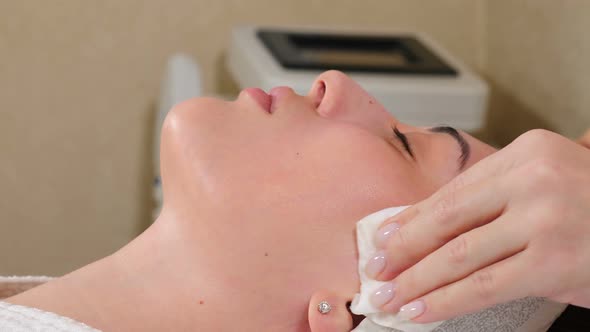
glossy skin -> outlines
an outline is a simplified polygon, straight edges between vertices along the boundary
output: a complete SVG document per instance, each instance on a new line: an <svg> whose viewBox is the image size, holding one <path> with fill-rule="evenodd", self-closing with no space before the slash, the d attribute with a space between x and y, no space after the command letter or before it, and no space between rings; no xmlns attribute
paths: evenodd
<svg viewBox="0 0 590 332"><path fill-rule="evenodd" d="M236 327L235 320L239 321L240 330L329 331L333 326L323 317L314 317L313 302L307 315L310 298L334 298L334 317L347 317L344 305L358 289L354 227L357 220L370 213L386 207L411 204L425 198L460 172L458 162L460 151L456 141L448 135L401 124L354 81L340 72L330 71L320 75L307 96L296 95L288 88L274 88L271 109L259 94L247 89L233 102L202 98L190 100L175 106L166 120L162 135L161 164L165 202L162 214L150 229L114 255L27 294L13 298L12 302L36 306L72 317L106 330L123 326L128 330L175 328L181 330L226 330ZM101 301L92 304L94 316L82 311L78 302L59 304L42 300L65 293L75 294L63 300L92 297L87 288L98 289ZM463 133L473 151L465 169L495 150ZM392 132L393 125L406 135L415 156L415 161ZM135 302L142 303L141 310L131 313L124 310ZM147 278L139 285L130 283L136 273ZM182 308L182 313L169 313L170 308ZM126 293L127 303L121 303L121 293ZM338 320L344 331L349 323ZM105 279L118 281L105 286ZM230 322L223 313L233 314Z"/></svg>
<svg viewBox="0 0 590 332"><path fill-rule="evenodd" d="M357 288L354 237L354 222L368 214L386 207L411 204L425 197L458 174L458 144L448 135L431 133L424 129L401 124L373 98L348 77L339 72L332 71L320 75L307 96L296 95L288 88L273 89L272 114L265 111L266 103L258 103L254 94L242 93L235 102L225 102L213 99L195 99L177 106L167 121L162 142L164 151L162 165L166 201L164 212L183 213L183 218L194 220L220 219L225 221L207 225L208 231L197 240L207 247L224 249L223 257L208 257L207 261L225 271L249 271L254 273L235 281L256 289L263 275L264 283L300 286L271 293L274 298L282 297L282 301L303 303L318 284L330 285L331 290L343 292L352 297ZM472 147L473 153L466 166L470 166L494 149L464 134ZM412 159L392 133L392 125L406 134L417 160Z"/></svg>

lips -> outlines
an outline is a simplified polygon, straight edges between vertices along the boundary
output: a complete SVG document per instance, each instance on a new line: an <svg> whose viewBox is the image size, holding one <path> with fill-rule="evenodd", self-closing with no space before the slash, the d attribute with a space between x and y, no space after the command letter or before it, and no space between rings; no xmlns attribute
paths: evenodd
<svg viewBox="0 0 590 332"><path fill-rule="evenodd" d="M260 105L260 107L266 111L266 112L271 113L272 99L271 95L268 94L261 89L259 88L247 88L241 92L246 94Z"/></svg>
<svg viewBox="0 0 590 332"><path fill-rule="evenodd" d="M248 95L252 99L257 102L260 107L270 114L273 114L276 108L280 106L282 100L289 95L295 94L292 88L284 86L273 87L268 93L259 88L247 88L242 91L242 93ZM326 89L324 81L320 81L316 86L314 95L315 103L316 109L322 101L324 97Z"/></svg>
<svg viewBox="0 0 590 332"><path fill-rule="evenodd" d="M288 87L284 86L273 87L269 92L270 97L271 96L272 100L270 113L274 112L276 106L280 104L280 100L290 93L292 93L292 89Z"/></svg>

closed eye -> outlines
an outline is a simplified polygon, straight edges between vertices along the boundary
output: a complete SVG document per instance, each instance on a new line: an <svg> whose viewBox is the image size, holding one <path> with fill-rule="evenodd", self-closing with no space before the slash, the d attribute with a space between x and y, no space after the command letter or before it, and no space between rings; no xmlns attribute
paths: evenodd
<svg viewBox="0 0 590 332"><path fill-rule="evenodd" d="M415 160L415 158L410 144L408 140L406 135L402 133L394 126L392 128L394 135L394 137L398 139L402 144L404 148L412 158L413 159Z"/></svg>

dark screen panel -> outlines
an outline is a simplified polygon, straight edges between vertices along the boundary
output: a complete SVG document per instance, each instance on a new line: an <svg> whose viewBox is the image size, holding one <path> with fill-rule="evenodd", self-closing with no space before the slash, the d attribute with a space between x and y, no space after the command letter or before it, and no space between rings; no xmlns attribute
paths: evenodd
<svg viewBox="0 0 590 332"><path fill-rule="evenodd" d="M264 29L257 32L258 36L283 67L290 69L308 69L323 70L336 69L346 71L352 71L382 73L417 74L430 75L456 76L457 72L431 51L416 38L409 36L368 36L292 32L268 30Z"/></svg>

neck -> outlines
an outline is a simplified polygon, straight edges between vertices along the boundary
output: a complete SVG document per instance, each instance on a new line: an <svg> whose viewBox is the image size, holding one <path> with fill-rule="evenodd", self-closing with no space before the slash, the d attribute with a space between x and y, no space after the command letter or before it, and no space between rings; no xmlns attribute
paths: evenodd
<svg viewBox="0 0 590 332"><path fill-rule="evenodd" d="M220 271L212 250L207 251L206 243L192 236L196 232L187 230L181 222L162 216L146 231L118 252L53 281L11 298L7 302L34 307L66 316L102 330L231 330L238 319L241 330L257 330L260 326L271 327L269 323L258 319L263 303L256 303L260 298L247 287L245 293L239 278ZM301 330L291 326L291 330ZM232 319L227 319L230 314Z"/></svg>
<svg viewBox="0 0 590 332"><path fill-rule="evenodd" d="M214 278L214 271L208 268L201 258L203 250L180 229L175 221L159 218L149 229L129 244L113 255L98 262L102 266L99 273L88 271L90 285L86 289L92 289L91 285L100 282L97 278L105 279L109 289L102 290L104 297L94 291L93 306L99 306L98 312L108 312L108 316L102 315L100 322L96 322L98 328L105 330L185 330L214 329L214 322L224 322L211 298L218 298L225 286Z"/></svg>

